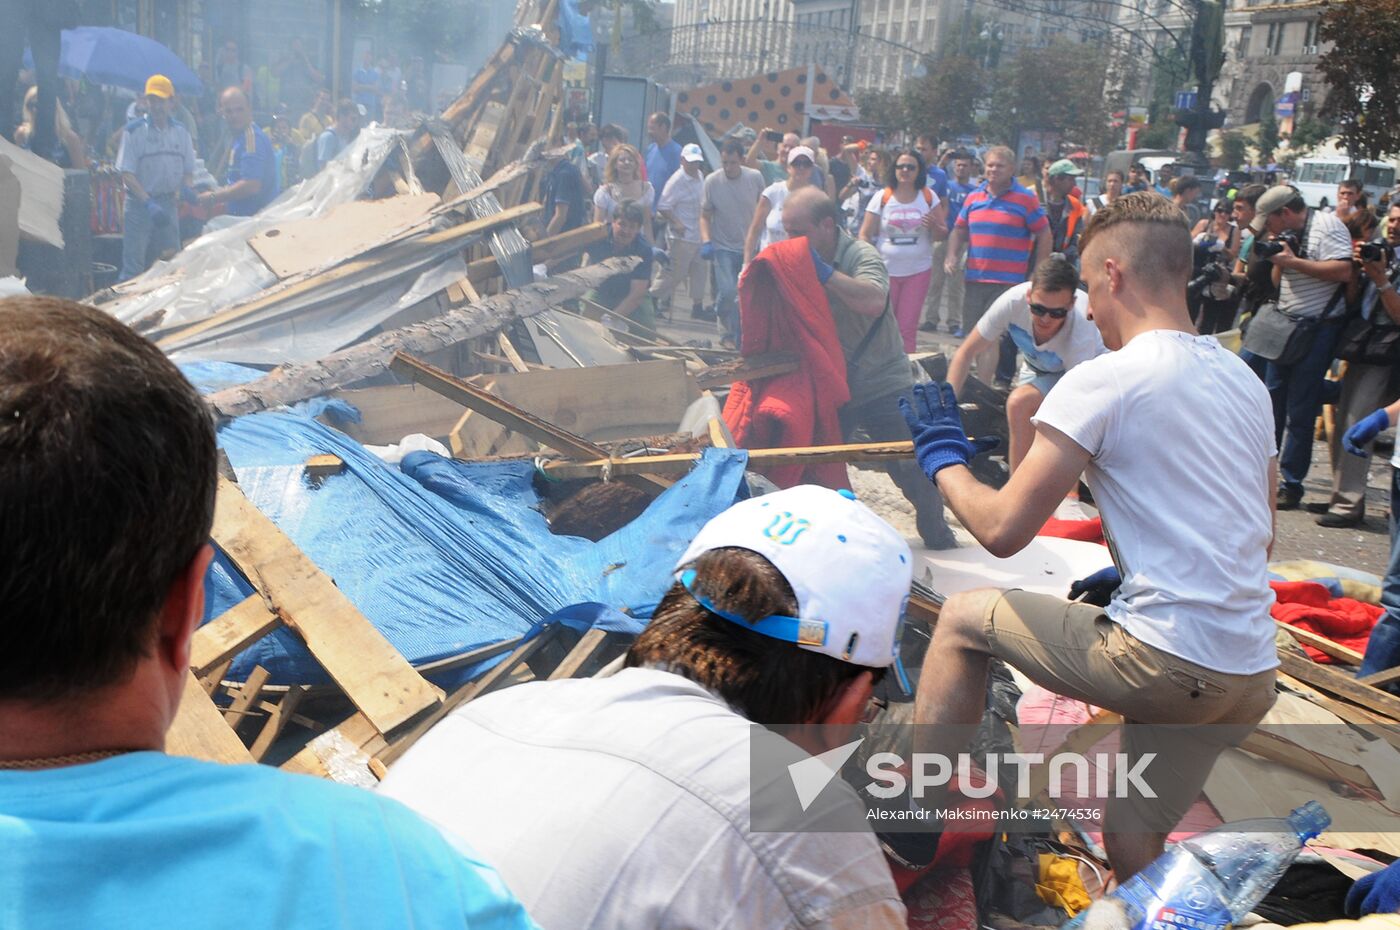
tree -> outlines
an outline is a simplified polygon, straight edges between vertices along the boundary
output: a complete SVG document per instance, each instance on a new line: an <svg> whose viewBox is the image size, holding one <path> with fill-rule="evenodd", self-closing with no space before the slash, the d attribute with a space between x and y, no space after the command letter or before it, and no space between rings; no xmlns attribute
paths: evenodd
<svg viewBox="0 0 1400 930"><path fill-rule="evenodd" d="M1307 118L1297 122L1293 131L1289 136L1290 148L1296 156L1304 155L1333 135L1333 128L1326 123L1316 119Z"/></svg>
<svg viewBox="0 0 1400 930"><path fill-rule="evenodd" d="M1353 159L1379 159L1396 148L1400 132L1400 68L1395 67L1393 50L1400 48L1400 0L1348 0L1344 3L1327 4L1319 20L1318 39L1332 46L1319 59L1319 70L1330 87L1320 118L1339 126L1343 147Z"/></svg>
<svg viewBox="0 0 1400 930"><path fill-rule="evenodd" d="M1165 150L1174 149L1181 129L1174 122L1166 121L1148 124L1138 133L1136 145L1140 148Z"/></svg>
<svg viewBox="0 0 1400 930"><path fill-rule="evenodd" d="M1261 165L1265 165L1273 161L1275 152L1280 140L1278 125L1272 111L1265 111L1260 118L1258 135L1256 145L1259 155L1259 161Z"/></svg>
<svg viewBox="0 0 1400 930"><path fill-rule="evenodd" d="M1106 93L1107 57L1088 55L1082 46L1057 43L1045 48L1022 49L1006 75L998 75L998 85L992 94L989 125L1000 129L1005 141L1013 141L1019 131L1025 129L1057 130L1063 138L1092 150L1105 152L1112 146L1114 133L1110 125L1110 103ZM1047 80L1046 75L1054 75L1054 80Z"/></svg>
<svg viewBox="0 0 1400 930"><path fill-rule="evenodd" d="M973 59L953 56L940 59L929 74L909 84L904 94L903 102L908 120L915 131L933 131L943 139L976 130L974 112L985 96L983 73Z"/></svg>
<svg viewBox="0 0 1400 930"><path fill-rule="evenodd" d="M866 90L856 92L855 100L863 121L893 131L907 129L910 122L907 109L902 97L891 92L879 90Z"/></svg>
<svg viewBox="0 0 1400 930"><path fill-rule="evenodd" d="M460 0L393 0L387 3L380 0L359 0L359 15L373 17L392 46L419 49L431 53L442 53L454 59L461 49L470 45L479 26L479 17L473 15L477 3Z"/></svg>
<svg viewBox="0 0 1400 930"><path fill-rule="evenodd" d="M1222 166L1228 170L1234 170L1239 168L1247 162L1247 142L1243 135L1236 131L1226 131L1221 134L1220 139L1221 158Z"/></svg>

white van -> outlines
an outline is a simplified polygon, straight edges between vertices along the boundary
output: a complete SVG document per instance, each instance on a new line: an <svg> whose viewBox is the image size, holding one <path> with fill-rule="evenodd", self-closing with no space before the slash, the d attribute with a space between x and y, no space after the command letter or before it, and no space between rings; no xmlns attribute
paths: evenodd
<svg viewBox="0 0 1400 930"><path fill-rule="evenodd" d="M1352 177L1360 179L1364 190L1372 204L1395 185L1396 170L1392 164L1378 161L1358 161L1354 163L1346 157L1306 157L1297 160L1291 183L1300 191L1309 207L1324 208L1335 205L1337 186L1342 180Z"/></svg>

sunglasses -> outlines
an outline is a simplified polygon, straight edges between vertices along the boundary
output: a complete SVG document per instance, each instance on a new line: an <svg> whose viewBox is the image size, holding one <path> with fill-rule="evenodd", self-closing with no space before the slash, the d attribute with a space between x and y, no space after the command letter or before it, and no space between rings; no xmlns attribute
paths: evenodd
<svg viewBox="0 0 1400 930"><path fill-rule="evenodd" d="M1038 317L1047 317L1058 320L1066 318L1069 312L1069 308L1052 308L1033 302L1029 304L1030 313Z"/></svg>
<svg viewBox="0 0 1400 930"><path fill-rule="evenodd" d="M914 171L918 168L917 164L901 163L895 166L897 170L907 170Z"/></svg>

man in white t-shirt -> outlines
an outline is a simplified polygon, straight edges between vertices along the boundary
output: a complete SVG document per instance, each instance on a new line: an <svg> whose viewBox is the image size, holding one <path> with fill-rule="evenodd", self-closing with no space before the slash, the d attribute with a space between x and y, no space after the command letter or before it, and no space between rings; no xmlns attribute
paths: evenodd
<svg viewBox="0 0 1400 930"><path fill-rule="evenodd" d="M951 596L943 607L926 657L916 705L917 723L975 725L983 715L988 663L997 656L1054 692L1123 714L1122 750L1156 798L1140 792L1108 800L1104 840L1120 883L1160 855L1166 834L1198 795L1220 751L1246 737L1274 702L1276 655L1266 563L1273 536L1272 491L1277 469L1267 393L1243 361L1212 338L1196 335L1185 302L1192 261L1190 235L1180 210L1153 192L1123 196L1094 215L1082 240L1082 275L1088 286L1090 314L1110 351L1067 371L1039 411L1036 436L1024 461L1000 491L978 483L965 463L980 450L965 435L953 391L946 385L916 386L915 405L904 405L920 464L966 527L994 555L1005 558L1026 546L1083 473L1099 505L1117 576L1101 586L1113 590L1105 608L1022 591L979 590Z"/></svg>
<svg viewBox="0 0 1400 930"><path fill-rule="evenodd" d="M908 693L897 651L902 614L911 581L910 549L897 532L849 494L807 485L740 502L705 524L676 566L676 579L616 676L524 684L464 705L432 729L394 765L380 789L444 827L464 827L544 930L652 930L656 927L856 930L905 928L907 918L889 867L852 787L833 778L790 831L753 829L750 818L768 811L769 790L792 792L786 765L778 766L774 781L752 782L750 747L808 760L794 745L756 724L855 724L867 717L876 683L889 671Z"/></svg>
<svg viewBox="0 0 1400 930"><path fill-rule="evenodd" d="M1022 364L1016 387L1007 395L1006 408L1009 437L1008 464L1013 473L1028 450L1035 431L1031 421L1047 394L1067 370L1106 351L1098 329L1089 318L1087 295L1078 289L1079 275L1073 264L1063 257L1053 256L1040 263L1029 281L1006 290L992 305L958 349L948 368L947 379L955 393L960 393L975 359L999 347L1002 337L1009 333L1020 353Z"/></svg>
<svg viewBox="0 0 1400 930"><path fill-rule="evenodd" d="M705 184L702 170L704 155L699 145L692 143L683 146L681 153L681 168L668 179L657 203L657 221L665 224L668 233L667 248L669 262L663 266L650 292L658 307L668 302L681 280L687 280L687 289L692 305L690 318L710 322L715 321L715 314L703 307L710 267L700 256L702 238L700 225L702 200Z"/></svg>
<svg viewBox="0 0 1400 930"><path fill-rule="evenodd" d="M1316 323L1306 354L1295 363L1284 365L1271 360L1265 367L1264 381L1272 400L1276 443L1280 444L1277 508L1296 509L1303 498L1303 482L1310 468L1314 426L1321 409L1321 389L1346 312L1345 288L1352 275L1350 234L1337 216L1308 208L1302 196L1292 187L1278 184L1259 197L1250 227L1257 237L1265 233L1278 237L1282 250L1268 259L1274 266L1274 283L1279 286L1278 309L1299 318ZM1290 232L1301 245L1301 254L1295 254L1284 235Z"/></svg>

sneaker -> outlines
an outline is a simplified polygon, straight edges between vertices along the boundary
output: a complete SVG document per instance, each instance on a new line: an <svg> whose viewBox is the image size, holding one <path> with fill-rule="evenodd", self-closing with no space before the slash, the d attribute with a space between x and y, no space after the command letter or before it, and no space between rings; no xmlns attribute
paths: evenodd
<svg viewBox="0 0 1400 930"><path fill-rule="evenodd" d="M1319 526L1329 528L1350 528L1360 526L1364 519L1363 515L1350 516L1343 514L1329 512L1321 515L1315 521Z"/></svg>
<svg viewBox="0 0 1400 930"><path fill-rule="evenodd" d="M956 339L960 339L965 338L965 334L960 327L954 327L951 333L952 337Z"/></svg>
<svg viewBox="0 0 1400 930"><path fill-rule="evenodd" d="M1327 514L1330 510L1330 502L1324 501L1319 501L1315 502L1310 502L1303 506L1307 512L1314 514Z"/></svg>
<svg viewBox="0 0 1400 930"><path fill-rule="evenodd" d="M1290 510L1297 510L1302 500L1303 494L1302 489L1291 489L1285 486L1281 486L1277 491L1276 500L1276 509L1283 511Z"/></svg>
<svg viewBox="0 0 1400 930"><path fill-rule="evenodd" d="M1012 386L1010 381L1006 379L1002 379L998 378L993 380L993 388L999 391L1009 392Z"/></svg>
<svg viewBox="0 0 1400 930"><path fill-rule="evenodd" d="M692 306L690 313L691 319L707 322L714 322L717 318L715 311L708 309L702 305L697 304Z"/></svg>

